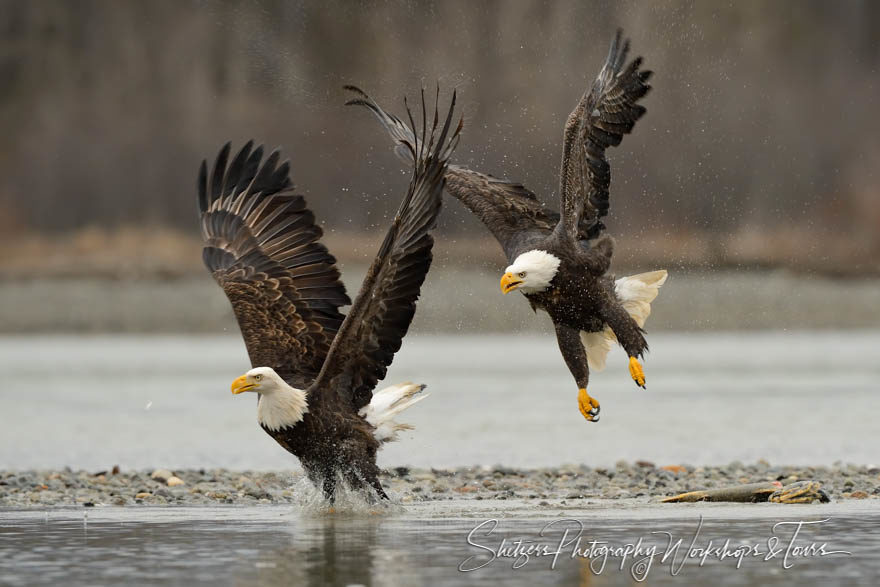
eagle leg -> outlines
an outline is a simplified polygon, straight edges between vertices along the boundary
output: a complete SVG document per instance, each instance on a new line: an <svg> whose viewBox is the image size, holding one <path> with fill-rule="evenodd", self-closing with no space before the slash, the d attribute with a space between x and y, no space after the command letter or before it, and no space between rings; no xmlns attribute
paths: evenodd
<svg viewBox="0 0 880 587"><path fill-rule="evenodd" d="M370 481L371 486L373 487L379 499L384 500L389 500L389 498L381 484L377 478Z"/></svg>
<svg viewBox="0 0 880 587"><path fill-rule="evenodd" d="M586 352L580 337L580 331L561 323L555 323L558 345L562 355L579 389L578 394L578 403L580 412L587 421L595 422L599 420L600 403L586 392L589 378L589 367Z"/></svg>
<svg viewBox="0 0 880 587"><path fill-rule="evenodd" d="M324 496L331 504L335 503L336 493L336 475L334 471L328 471L323 478L322 483L322 488Z"/></svg>
<svg viewBox="0 0 880 587"><path fill-rule="evenodd" d="M373 463L366 472L365 479L375 492L375 496L380 500L388 501L389 498L382 485L379 479L379 468ZM375 461L375 456L372 457Z"/></svg>
<svg viewBox="0 0 880 587"><path fill-rule="evenodd" d="M644 332L637 322L620 303L608 303L602 310L602 317L613 332L620 344L627 353L629 360L629 371L632 378L639 387L645 388L645 377L643 369L637 357L642 357L649 347L644 337Z"/></svg>
<svg viewBox="0 0 880 587"><path fill-rule="evenodd" d="M642 366L636 357L632 356L629 359L629 371L632 378L640 388L645 389L646 380Z"/></svg>
<svg viewBox="0 0 880 587"><path fill-rule="evenodd" d="M367 500L371 503L375 503L382 500L389 500L388 496L384 490L379 479L379 469L374 462L363 462L360 466L354 467L347 467L344 471L346 481L350 488L356 491L362 492ZM375 462L375 450L363 457L365 461L371 459Z"/></svg>
<svg viewBox="0 0 880 587"><path fill-rule="evenodd" d="M599 421L600 404L596 399L588 395L586 388L580 388L578 394L578 401L579 409L581 413L587 421L595 422Z"/></svg>

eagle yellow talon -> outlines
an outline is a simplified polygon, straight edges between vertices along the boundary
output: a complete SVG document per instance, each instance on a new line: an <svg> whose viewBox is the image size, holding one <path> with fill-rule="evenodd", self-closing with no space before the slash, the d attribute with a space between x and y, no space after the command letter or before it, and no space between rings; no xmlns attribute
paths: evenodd
<svg viewBox="0 0 880 587"><path fill-rule="evenodd" d="M642 367L638 360L634 357L629 357L629 371L633 380L635 381L638 386L644 389L646 380Z"/></svg>
<svg viewBox="0 0 880 587"><path fill-rule="evenodd" d="M586 420L593 422L599 421L600 406L598 401L587 394L586 388L580 388L578 394L578 403L580 411Z"/></svg>

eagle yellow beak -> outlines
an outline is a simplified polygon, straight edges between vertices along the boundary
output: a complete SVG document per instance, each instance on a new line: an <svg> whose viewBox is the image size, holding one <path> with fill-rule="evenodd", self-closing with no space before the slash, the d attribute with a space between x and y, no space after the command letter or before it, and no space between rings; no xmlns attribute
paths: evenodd
<svg viewBox="0 0 880 587"><path fill-rule="evenodd" d="M243 392L249 391L255 387L255 384L248 382L246 375L242 375L233 381L231 387L232 394L239 394Z"/></svg>
<svg viewBox="0 0 880 587"><path fill-rule="evenodd" d="M500 281L500 288L503 294L506 294L518 288L522 284L522 280L520 280L510 272L506 272L502 277Z"/></svg>

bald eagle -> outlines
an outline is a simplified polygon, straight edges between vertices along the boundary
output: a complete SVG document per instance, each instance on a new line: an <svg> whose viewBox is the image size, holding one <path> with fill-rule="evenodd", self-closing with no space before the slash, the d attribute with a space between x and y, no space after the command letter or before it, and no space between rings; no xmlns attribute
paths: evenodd
<svg viewBox="0 0 880 587"><path fill-rule="evenodd" d="M599 421L600 404L587 391L590 369L601 370L614 343L619 343L628 354L630 374L638 386L645 388L645 378L640 359L648 348L643 329L651 304L668 275L662 270L616 280L608 273L614 246L602 220L609 212L610 167L605 157L606 148L618 145L646 110L638 102L649 90L650 71L641 70L641 56L625 66L630 41L621 42L622 32L618 29L601 72L568 117L564 130L560 185L560 214L545 208L535 195L519 183L500 179L456 165L448 165L446 190L479 218L500 243L509 262L499 284L504 294L517 290L524 294L533 310L546 310L554 324L559 349L578 387L578 408L588 421ZM347 87L359 96L347 104L365 106L374 113L398 144L397 152L410 163L413 159L400 146L411 140L411 132L397 117L387 113L359 88Z"/></svg>
<svg viewBox="0 0 880 587"><path fill-rule="evenodd" d="M407 427L392 418L424 397L419 395L424 386L407 383L372 392L383 378L411 323L419 293L432 259L432 231L440 208L446 162L457 143L462 124L451 127L455 101L454 94L442 128L438 125L437 103L432 123L426 119L423 92L421 137L411 130L406 146L415 164L409 187L347 316L338 309L350 303L333 258L320 240L322 233L302 196L294 193L287 162L280 164L277 150L263 162L263 149L248 142L229 164L229 143L219 152L209 179L206 162L202 162L198 182L204 262L230 301L254 368L232 382L232 394L258 393L257 419L264 431L300 460L309 478L332 501L340 478L355 490L371 487L379 497L387 499L378 477L376 450Z"/></svg>

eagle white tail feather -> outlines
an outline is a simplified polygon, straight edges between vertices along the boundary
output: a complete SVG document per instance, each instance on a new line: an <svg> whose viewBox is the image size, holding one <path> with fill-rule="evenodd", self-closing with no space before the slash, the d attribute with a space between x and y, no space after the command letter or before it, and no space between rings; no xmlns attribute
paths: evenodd
<svg viewBox="0 0 880 587"><path fill-rule="evenodd" d="M383 443L397 440L397 432L414 429L411 425L394 422L393 417L427 397L431 394L419 395L426 386L407 382L385 388L374 393L370 403L359 411L359 415L363 417L376 428L374 434L377 440Z"/></svg>
<svg viewBox="0 0 880 587"><path fill-rule="evenodd" d="M605 369L607 355L617 342L616 337L611 329L607 327L603 331L595 332L580 332L580 337L586 352L588 364L590 371L597 372Z"/></svg>
<svg viewBox="0 0 880 587"><path fill-rule="evenodd" d="M664 284L668 275L666 269L619 278L615 283L615 291L622 305L639 326L643 327L651 311L650 303L658 296L660 286ZM580 336L587 353L588 364L591 371L600 371L605 368L607 355L617 342L616 337L611 329L607 327L603 331L590 333L581 331Z"/></svg>

